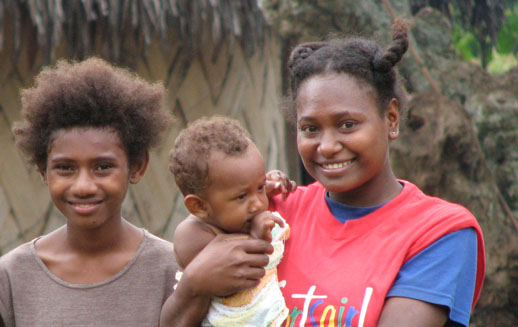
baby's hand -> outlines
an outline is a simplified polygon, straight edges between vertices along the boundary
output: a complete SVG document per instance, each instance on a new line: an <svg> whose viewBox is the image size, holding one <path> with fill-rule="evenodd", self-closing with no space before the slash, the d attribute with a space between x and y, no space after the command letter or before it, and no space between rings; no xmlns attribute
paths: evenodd
<svg viewBox="0 0 518 327"><path fill-rule="evenodd" d="M269 199L270 198L280 193L282 194L282 199L285 200L289 193L293 192L297 186L295 182L289 179L289 177L285 175L282 171L278 170L271 170L266 175L266 193Z"/></svg>
<svg viewBox="0 0 518 327"><path fill-rule="evenodd" d="M250 231L250 236L257 239L261 239L271 243L272 241L272 236L271 231L274 227L276 223L283 227L284 227L284 221L280 217L273 215L270 211L266 211L257 215L252 219Z"/></svg>

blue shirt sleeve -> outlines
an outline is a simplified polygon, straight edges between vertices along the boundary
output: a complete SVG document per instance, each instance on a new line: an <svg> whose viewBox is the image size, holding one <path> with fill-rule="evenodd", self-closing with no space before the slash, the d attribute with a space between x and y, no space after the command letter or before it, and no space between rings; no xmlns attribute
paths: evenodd
<svg viewBox="0 0 518 327"><path fill-rule="evenodd" d="M474 291L477 266L477 242L476 231L472 228L466 228L447 234L430 245L404 264L400 270L392 287L386 297L406 297L448 307L449 311L449 320L446 326L450 326L454 322L468 327Z"/></svg>

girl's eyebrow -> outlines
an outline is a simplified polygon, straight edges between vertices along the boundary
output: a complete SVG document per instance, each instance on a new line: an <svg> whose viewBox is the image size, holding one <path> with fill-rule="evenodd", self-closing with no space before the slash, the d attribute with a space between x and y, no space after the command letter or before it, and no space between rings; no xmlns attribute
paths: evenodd
<svg viewBox="0 0 518 327"><path fill-rule="evenodd" d="M53 162L73 162L78 161L65 155L56 155L50 160L51 164ZM102 161L113 161L117 160L116 156L112 155L105 155L103 154L92 159L91 161L97 162Z"/></svg>
<svg viewBox="0 0 518 327"><path fill-rule="evenodd" d="M50 161L50 163L57 162L72 162L76 161L72 159L65 156L61 156L60 155L53 157Z"/></svg>

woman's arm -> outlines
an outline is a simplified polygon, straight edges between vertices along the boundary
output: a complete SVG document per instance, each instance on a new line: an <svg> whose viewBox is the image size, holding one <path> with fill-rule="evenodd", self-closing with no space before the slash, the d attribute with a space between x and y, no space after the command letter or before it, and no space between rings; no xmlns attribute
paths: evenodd
<svg viewBox="0 0 518 327"><path fill-rule="evenodd" d="M379 320L378 327L413 327L417 326L424 327L440 327L444 326L447 320L447 308L437 305L409 298L399 297L389 297L386 301Z"/></svg>
<svg viewBox="0 0 518 327"><path fill-rule="evenodd" d="M477 264L477 239L475 230L471 228L459 230L444 236L427 247L407 262L401 269L388 295L381 317L388 327L396 319L395 324L403 326L444 326L443 316L449 321L448 325L465 326L469 325L469 314L472 307L476 276Z"/></svg>
<svg viewBox="0 0 518 327"><path fill-rule="evenodd" d="M160 321L160 327L172 326L176 327L189 326L199 326L207 312L211 296L225 296L241 290L256 286L265 273L264 266L268 264L268 257L265 253L272 253L273 249L270 243L245 235L231 234L220 234L213 239L190 263L185 269L176 289L163 305Z"/></svg>

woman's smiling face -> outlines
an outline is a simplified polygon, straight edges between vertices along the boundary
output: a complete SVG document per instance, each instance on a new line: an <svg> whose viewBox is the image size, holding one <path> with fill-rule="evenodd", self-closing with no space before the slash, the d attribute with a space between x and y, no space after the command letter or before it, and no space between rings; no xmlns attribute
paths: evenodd
<svg viewBox="0 0 518 327"><path fill-rule="evenodd" d="M393 174L388 159L388 148L389 140L397 137L398 118L397 101L391 101L385 114L380 112L376 94L373 88L348 74L331 73L324 75L315 75L307 80L300 86L296 100L297 124L297 141L298 149L304 165L309 174L318 181L337 199L348 199L360 198L368 203L369 193L383 191L383 186Z"/></svg>

